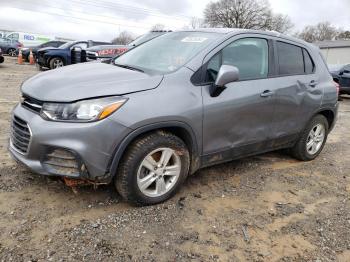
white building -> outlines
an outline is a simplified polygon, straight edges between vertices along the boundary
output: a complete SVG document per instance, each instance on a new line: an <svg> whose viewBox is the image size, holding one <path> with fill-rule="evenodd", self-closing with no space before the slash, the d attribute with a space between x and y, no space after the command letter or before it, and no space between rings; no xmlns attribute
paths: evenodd
<svg viewBox="0 0 350 262"><path fill-rule="evenodd" d="M313 43L318 46L319 46L328 64L350 64L350 40L335 40L333 41L325 41Z"/></svg>

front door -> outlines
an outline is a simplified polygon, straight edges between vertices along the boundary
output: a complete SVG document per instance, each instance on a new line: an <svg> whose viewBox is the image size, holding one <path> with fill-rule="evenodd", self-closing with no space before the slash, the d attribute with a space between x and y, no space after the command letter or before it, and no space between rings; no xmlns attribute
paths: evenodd
<svg viewBox="0 0 350 262"><path fill-rule="evenodd" d="M209 165L215 162L225 161L239 156L246 155L266 149L271 132L271 125L274 113L275 99L275 87L271 85L268 78L269 74L269 43L266 38L242 38L234 41L212 57L208 64L206 71L207 82L214 82L220 67L223 64L236 66L239 70L239 81L227 84L225 90L216 97L212 97L209 92L210 86L203 86L203 141L204 165Z"/></svg>

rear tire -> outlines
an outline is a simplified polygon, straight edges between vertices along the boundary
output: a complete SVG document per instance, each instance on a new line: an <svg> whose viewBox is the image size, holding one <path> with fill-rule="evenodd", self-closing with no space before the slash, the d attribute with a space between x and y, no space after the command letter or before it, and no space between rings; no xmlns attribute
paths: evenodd
<svg viewBox="0 0 350 262"><path fill-rule="evenodd" d="M307 126L302 133L299 139L291 150L292 155L297 159L303 161L310 161L316 158L321 152L327 140L328 133L329 127L327 119L322 115L316 115Z"/></svg>
<svg viewBox="0 0 350 262"><path fill-rule="evenodd" d="M172 197L178 190L187 177L189 170L190 159L188 150L184 142L176 136L170 133L159 131L139 138L130 145L120 162L115 179L115 185L119 193L125 200L138 205L151 205L160 203Z"/></svg>

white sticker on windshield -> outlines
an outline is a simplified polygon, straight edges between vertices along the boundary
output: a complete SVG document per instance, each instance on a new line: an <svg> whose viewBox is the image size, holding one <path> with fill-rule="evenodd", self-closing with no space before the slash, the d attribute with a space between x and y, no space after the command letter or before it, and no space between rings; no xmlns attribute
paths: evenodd
<svg viewBox="0 0 350 262"><path fill-rule="evenodd" d="M201 37L196 37L192 36L194 37L188 36L190 37L186 37L180 41L183 41L181 42L194 43L201 43L207 40L209 38Z"/></svg>

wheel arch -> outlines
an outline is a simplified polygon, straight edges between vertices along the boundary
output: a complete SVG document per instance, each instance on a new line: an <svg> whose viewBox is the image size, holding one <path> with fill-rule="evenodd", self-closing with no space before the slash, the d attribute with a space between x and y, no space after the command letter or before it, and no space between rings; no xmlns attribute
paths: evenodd
<svg viewBox="0 0 350 262"><path fill-rule="evenodd" d="M336 119L336 112L333 111L335 110L324 108L322 109L321 109L314 114L310 120L317 115L323 115L327 120L329 129L329 133L332 130Z"/></svg>
<svg viewBox="0 0 350 262"><path fill-rule="evenodd" d="M200 158L197 141L194 132L190 126L185 123L176 121L166 122L152 124L138 128L125 137L121 143L117 147L113 156L110 161L109 170L110 174L114 177L117 171L120 161L130 144L137 139L145 135L159 131L163 131L171 133L177 136L182 139L188 148L190 155L190 172L191 174L198 170L200 166Z"/></svg>

